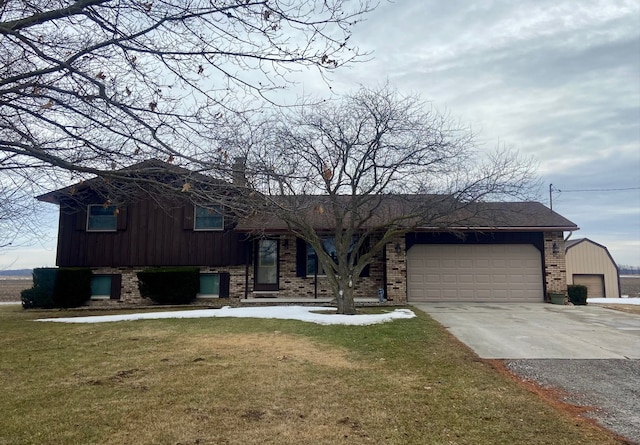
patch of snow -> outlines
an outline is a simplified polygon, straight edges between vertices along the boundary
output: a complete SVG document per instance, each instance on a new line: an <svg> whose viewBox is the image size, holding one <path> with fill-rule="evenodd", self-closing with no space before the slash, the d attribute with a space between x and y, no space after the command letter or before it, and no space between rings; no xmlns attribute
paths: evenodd
<svg viewBox="0 0 640 445"><path fill-rule="evenodd" d="M640 298L629 298L628 296L621 298L588 298L586 303L609 304L614 304L635 305L640 305Z"/></svg>
<svg viewBox="0 0 640 445"><path fill-rule="evenodd" d="M221 317L278 319L295 320L310 322L323 325L369 325L387 322L397 319L408 319L416 316L414 312L408 309L397 309L391 312L376 314L343 315L327 313L319 313L319 311L329 312L337 309L328 307L290 306L279 306L234 308L226 306L219 309L191 310L145 313L97 316L39 319L35 321L70 323L94 323L141 320L177 318L198 318Z"/></svg>

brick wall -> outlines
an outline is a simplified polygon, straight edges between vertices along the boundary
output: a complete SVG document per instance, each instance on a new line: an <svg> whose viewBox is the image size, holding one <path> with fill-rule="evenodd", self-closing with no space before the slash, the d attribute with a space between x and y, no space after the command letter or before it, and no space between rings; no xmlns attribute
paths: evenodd
<svg viewBox="0 0 640 445"><path fill-rule="evenodd" d="M297 277L296 244L296 237L288 235L282 235L279 239L280 258L279 269L279 291L271 293L254 291L254 266L217 267L201 266L200 270L204 273L216 273L227 272L230 276L230 298L242 299L246 296L250 298L267 295L283 298L308 298L312 301L316 295L320 298L332 298L333 294L327 276L318 276L316 286L316 277L312 276L304 277ZM92 271L96 274L120 274L122 278L121 293L121 301L125 303L140 304L149 302L141 297L138 288L137 272L144 268L99 268ZM384 266L381 253L370 267L369 276L356 280L354 294L355 298L378 298L378 289L384 287ZM387 287L388 299L396 301L405 301L406 288L403 282ZM404 263L403 253L398 260ZM245 294L245 284L249 285ZM395 250L391 249L396 257Z"/></svg>
<svg viewBox="0 0 640 445"><path fill-rule="evenodd" d="M316 295L320 298L333 297L327 277L321 276L317 277L317 288L314 276L296 277L296 240L294 236L283 235L279 237L280 248L279 291L268 295L287 298L308 298L312 301ZM386 271L386 296L389 302L396 304L407 303L406 243L405 238L401 236L393 239L386 244L384 254L387 260ZM546 292L566 293L566 268L563 232L549 232L544 234L544 265ZM200 267L202 272L213 273L226 272L230 274L230 297L238 299L245 298L245 283L249 283L246 296L253 297L268 294L264 292L253 292L254 270L253 265L243 266L229 267ZM97 274L118 274L122 276L121 302L137 304L149 302L140 297L136 273L143 268L99 268L92 271ZM383 254L380 254L375 262L370 267L370 276L361 278L355 282L355 298L377 298L379 288L384 287L384 269ZM553 253L554 242L557 247L557 253Z"/></svg>
<svg viewBox="0 0 640 445"><path fill-rule="evenodd" d="M565 247L564 242L563 232L546 232L544 235L544 253L545 275L545 280L547 293L551 292L556 293L565 293L567 288L566 275ZM557 249L557 254L552 251L555 242Z"/></svg>
<svg viewBox="0 0 640 445"><path fill-rule="evenodd" d="M324 298L333 297L328 279L324 276L317 276L317 288L314 276L297 277L296 240L295 236L283 235L279 239L279 260L279 291L273 294L278 297L293 298L308 298L312 299L316 296ZM383 271L382 256L380 255L375 263L371 265L369 276L360 278L355 283L354 297L377 298L379 288L383 286ZM253 286L254 280L254 267L249 266L249 297L266 295L266 292L254 292ZM244 298L244 275L243 277L241 298Z"/></svg>
<svg viewBox="0 0 640 445"><path fill-rule="evenodd" d="M139 271L143 268L98 268L91 271L95 274L120 274L122 279L121 284L121 297L119 301L126 303L141 303L143 300L138 289L138 282L136 274Z"/></svg>
<svg viewBox="0 0 640 445"><path fill-rule="evenodd" d="M396 303L406 303L407 299L407 286L406 255L406 245L404 236L399 236L388 242L385 247L386 251L387 265L387 284L386 289L387 295L387 299Z"/></svg>
<svg viewBox="0 0 640 445"><path fill-rule="evenodd" d="M121 275L121 297L119 301L131 304L150 304L151 301L142 297L139 291L137 273L146 268L97 268L91 270L95 274L117 274ZM244 294L244 288L245 266L225 267L216 267L200 266L201 272L210 273L217 273L228 272L230 275L230 297L238 297Z"/></svg>

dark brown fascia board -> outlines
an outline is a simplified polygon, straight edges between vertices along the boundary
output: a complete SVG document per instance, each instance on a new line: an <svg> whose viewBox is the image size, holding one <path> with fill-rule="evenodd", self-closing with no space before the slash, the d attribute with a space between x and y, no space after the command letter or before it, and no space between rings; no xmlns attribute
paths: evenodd
<svg viewBox="0 0 640 445"><path fill-rule="evenodd" d="M435 232L452 231L463 231L486 232L520 232L524 231L531 232L546 232L569 231L576 231L580 228L576 226L519 226L497 227L473 227L467 226L465 227L461 226L459 227L449 227L445 228L431 227L419 227L411 230L414 231Z"/></svg>
<svg viewBox="0 0 640 445"><path fill-rule="evenodd" d="M428 227L420 227L409 230L409 232L449 232L453 231L474 232L546 232L569 231L575 231L580 229L576 226L567 226L565 227L450 227L446 228ZM292 232L286 228L244 228L235 230L238 232L249 233L254 232L258 233L279 234ZM329 233L334 229L326 228L316 228L315 230L319 232L325 232Z"/></svg>

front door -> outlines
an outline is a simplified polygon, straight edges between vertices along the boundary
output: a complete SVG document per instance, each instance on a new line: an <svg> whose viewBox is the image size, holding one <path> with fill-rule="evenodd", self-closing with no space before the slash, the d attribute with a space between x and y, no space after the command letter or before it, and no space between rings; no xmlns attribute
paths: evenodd
<svg viewBox="0 0 640 445"><path fill-rule="evenodd" d="M257 291L278 291L278 240L268 239L262 239L257 241L255 264L255 278L254 289Z"/></svg>

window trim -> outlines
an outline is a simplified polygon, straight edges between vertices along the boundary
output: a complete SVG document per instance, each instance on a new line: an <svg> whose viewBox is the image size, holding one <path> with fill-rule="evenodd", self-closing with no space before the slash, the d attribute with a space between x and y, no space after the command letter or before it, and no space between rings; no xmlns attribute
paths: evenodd
<svg viewBox="0 0 640 445"><path fill-rule="evenodd" d="M112 205L107 206L106 208L113 208L114 210L113 216L114 220L114 224L113 228L105 229L94 229L90 228L90 220L92 216L91 213L91 208L101 207L104 208L106 207L102 204L89 204L88 203L86 213L87 211L86 224L85 228L86 232L117 232L118 228L118 216L116 212L118 208Z"/></svg>
<svg viewBox="0 0 640 445"><path fill-rule="evenodd" d="M225 221L224 214L222 210L222 206L218 205L208 206L204 206L194 205L193 222L193 230L198 232L207 231L224 231L224 225ZM214 210L218 214L219 214L221 219L221 223L220 227L213 227L197 228L198 215L197 214L199 208L209 210Z"/></svg>

